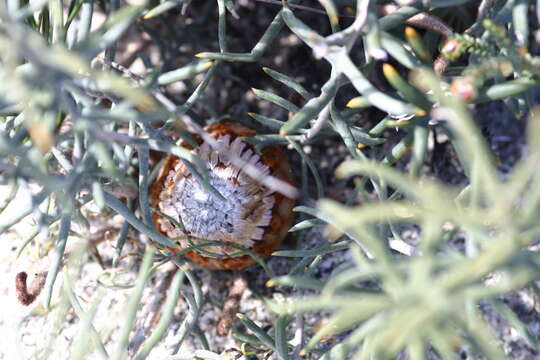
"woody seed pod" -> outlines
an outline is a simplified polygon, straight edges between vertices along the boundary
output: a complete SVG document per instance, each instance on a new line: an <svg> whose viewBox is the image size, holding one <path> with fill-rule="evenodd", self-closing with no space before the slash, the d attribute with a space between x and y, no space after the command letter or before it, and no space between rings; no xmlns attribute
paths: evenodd
<svg viewBox="0 0 540 360"><path fill-rule="evenodd" d="M212 244L184 253L190 260L208 269L242 269L254 263L253 257L246 255L238 255L240 249L245 248L262 257L267 257L278 247L285 237L293 219L293 201L278 193L274 193L247 175L244 171L233 166L227 154L237 156L257 167L262 174L274 176L292 184L292 173L288 161L279 147L268 147L259 155L254 152L253 147L244 141L243 137L255 135L255 131L241 125L230 123L209 125L205 130L227 151L218 153L206 142L200 140L200 146L190 150L206 163L209 176L209 182L224 197L225 201L208 192L204 188L180 159L171 155L167 157L158 177L151 187L151 206L166 216L154 213L153 217L158 231L175 241L179 247L171 251L179 251L196 245ZM186 143L181 145L190 148Z"/></svg>

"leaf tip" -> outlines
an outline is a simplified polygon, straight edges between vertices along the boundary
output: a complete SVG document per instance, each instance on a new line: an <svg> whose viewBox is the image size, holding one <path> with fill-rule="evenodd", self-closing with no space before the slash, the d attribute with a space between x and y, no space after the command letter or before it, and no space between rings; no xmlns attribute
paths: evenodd
<svg viewBox="0 0 540 360"><path fill-rule="evenodd" d="M391 65L387 63L385 63L382 68L383 72L383 73L387 78L391 77L395 77L397 74L397 72L395 68Z"/></svg>
<svg viewBox="0 0 540 360"><path fill-rule="evenodd" d="M405 34L407 38L412 38L417 36L418 34L414 28L410 26L407 26L405 29Z"/></svg>
<svg viewBox="0 0 540 360"><path fill-rule="evenodd" d="M358 97L352 98L346 105L347 108L363 108L371 106L371 105L364 97L360 96Z"/></svg>

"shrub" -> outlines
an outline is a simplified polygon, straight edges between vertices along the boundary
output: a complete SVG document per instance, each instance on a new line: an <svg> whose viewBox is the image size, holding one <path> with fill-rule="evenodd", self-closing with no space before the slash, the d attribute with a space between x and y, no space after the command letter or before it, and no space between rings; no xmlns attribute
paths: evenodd
<svg viewBox="0 0 540 360"><path fill-rule="evenodd" d="M179 330L177 349L189 332L200 338L204 347L189 356L204 359L225 359L227 355L211 352L197 321L205 302L198 275L170 250L176 244L155 229L147 193L160 168L159 154L172 154L182 159L209 192L213 192L204 163L177 140L193 144L207 123L224 120L241 122L263 132L248 139L258 151L267 146L286 146L298 165L299 188L273 185L272 178L260 178L267 186L299 201L298 220L290 232L300 240L312 228L327 224L328 241L308 249L301 247L276 251L275 255L292 259L284 275L278 276L264 259L256 259L271 279L269 285L292 287L284 301L266 300L267 307L278 315L270 331L241 314L236 336L247 346L234 352L237 356L328 359L384 359L406 354L412 359L453 358L460 352L496 360L507 357L481 309L493 305L533 348L539 339L501 299L510 292L526 288L536 300L539 262L535 245L540 231L538 226L540 143L540 108L533 107L533 88L538 84L539 60L532 52L529 5L526 1L494 1L440 0L378 4L367 1L320 0L321 9L291 1L278 4L274 19L252 16L265 3L172 1L131 3L83 0L53 1L10 1L0 4L0 179L6 192L0 217L1 236L30 215L36 226L17 243L19 255L38 235L51 234L54 239L42 297L45 313L56 307L61 317L72 307L80 320L80 334L72 339L69 358L82 358L91 354L119 359L136 349L135 359L146 358L167 331L180 294L190 307ZM98 302L84 310L74 289L88 250L72 250L71 265L65 266L61 293L52 292L63 266L68 238L87 238L94 211L111 217L118 214L124 219L115 242L115 261L108 268L119 266L126 239L139 241L145 248L134 246L142 262L114 343L114 351L109 355L92 321ZM502 169L470 108L493 100L501 100L517 119L528 117L526 150L519 161ZM158 325L142 344L132 332L144 290L153 271L168 260L178 265ZM312 63L305 73L288 74L272 64L254 80L247 75L251 62L259 66L290 51L290 33L300 39ZM452 185L426 168L427 157L435 151L430 139L445 135L464 176ZM308 150L327 146L345 146L348 159L336 169L336 181ZM210 94L219 94L222 81L233 94L233 77L242 78L237 82L269 84L252 91L260 103L231 94L214 108ZM351 259L334 269L329 279L321 280L312 273L323 258L347 250ZM261 24L266 28L250 52L232 52L249 33L230 35L228 25L237 30ZM134 55L144 70L136 74L116 60L125 55L128 36L135 36L142 49ZM316 332L290 322L307 311L328 318ZM345 201L326 198L328 181L348 191ZM402 240L402 229L408 225L417 230L418 240L413 245ZM453 11L469 12L478 6L477 16L457 22ZM290 342L299 328L307 341ZM18 278L18 292L28 293L24 279ZM246 107L230 101L247 101L252 111L245 117ZM217 45L202 33L215 30ZM26 203L17 203L21 193L29 197ZM95 26L102 14L105 22Z"/></svg>

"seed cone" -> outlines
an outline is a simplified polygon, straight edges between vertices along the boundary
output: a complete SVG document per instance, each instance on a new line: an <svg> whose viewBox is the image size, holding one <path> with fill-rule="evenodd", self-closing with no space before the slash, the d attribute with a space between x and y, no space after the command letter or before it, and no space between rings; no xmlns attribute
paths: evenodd
<svg viewBox="0 0 540 360"><path fill-rule="evenodd" d="M231 164L227 154L238 156L258 168L262 174L274 176L293 184L292 171L283 151L277 147L267 147L260 155L256 154L252 146L243 140L244 137L256 135L255 131L241 125L230 123L212 124L204 129L215 138L226 151L218 152L203 140L199 141L200 147L190 150L206 162L209 174L209 182L226 200L206 191L200 183L180 159L171 155L167 157L156 180L152 185L150 197L152 206L166 216L154 212L153 217L158 231L167 236L177 243L178 247L170 251L180 251L189 247L206 245L184 254L187 258L203 267L210 269L241 269L255 263L250 255L237 255L242 248L255 252L258 256L267 257L280 245L292 224L294 201L280 194L271 191ZM181 145L190 148L186 143Z"/></svg>

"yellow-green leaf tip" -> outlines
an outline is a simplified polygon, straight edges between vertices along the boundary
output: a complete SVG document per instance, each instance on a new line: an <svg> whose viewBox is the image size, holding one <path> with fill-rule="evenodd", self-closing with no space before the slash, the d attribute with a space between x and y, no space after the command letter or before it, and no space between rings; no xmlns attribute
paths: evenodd
<svg viewBox="0 0 540 360"><path fill-rule="evenodd" d="M366 102L364 98L362 97L356 97L352 99L346 104L346 107L351 108L359 108L364 107L366 106Z"/></svg>
<svg viewBox="0 0 540 360"><path fill-rule="evenodd" d="M397 76L397 72L393 66L389 64L385 63L382 68L384 73L385 77L390 78L388 77L393 77Z"/></svg>
<svg viewBox="0 0 540 360"><path fill-rule="evenodd" d="M414 28L409 26L408 25L405 29L405 34L407 38L411 38L419 36L418 35L418 34Z"/></svg>

